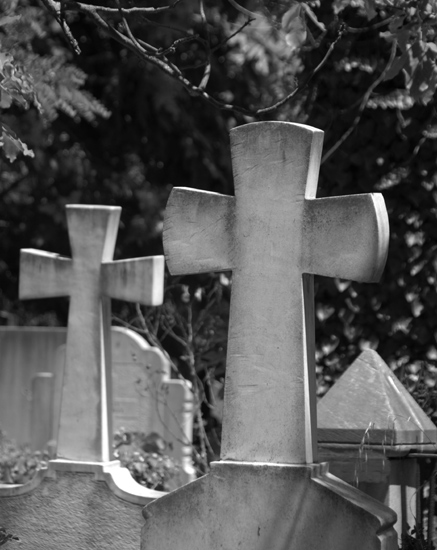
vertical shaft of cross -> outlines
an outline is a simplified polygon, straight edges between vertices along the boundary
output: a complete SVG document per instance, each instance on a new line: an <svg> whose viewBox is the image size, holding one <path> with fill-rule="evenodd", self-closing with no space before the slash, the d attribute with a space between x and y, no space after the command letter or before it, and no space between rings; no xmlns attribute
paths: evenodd
<svg viewBox="0 0 437 550"><path fill-rule="evenodd" d="M222 459L241 460L256 456L258 461L304 463L313 461L315 456L315 371L314 367L312 275L306 275L304 284L301 264L304 199L315 197L323 133L316 130L296 133L296 139L292 144L287 134L279 131L249 132L231 133L236 203L236 234L241 237L235 242L238 267L233 272L222 443Z"/></svg>
<svg viewBox="0 0 437 550"><path fill-rule="evenodd" d="M72 270L65 368L58 441L58 457L69 458L73 456L80 460L108 461L111 457L111 382L109 348L109 298L102 298L100 285L102 262L112 260L121 208L99 207L67 206L67 217L72 253Z"/></svg>

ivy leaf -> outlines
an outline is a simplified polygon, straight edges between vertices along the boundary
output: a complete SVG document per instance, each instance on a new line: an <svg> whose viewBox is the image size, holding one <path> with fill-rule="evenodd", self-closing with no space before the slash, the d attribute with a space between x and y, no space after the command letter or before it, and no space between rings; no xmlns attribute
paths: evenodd
<svg viewBox="0 0 437 550"><path fill-rule="evenodd" d="M285 33L285 42L294 50L298 48L306 41L307 35L305 16L305 12L300 2L293 1L290 8L283 16L281 21L283 30Z"/></svg>
<svg viewBox="0 0 437 550"><path fill-rule="evenodd" d="M397 57L393 62L390 68L387 72L384 78L384 81L390 80L396 76L404 67L408 61L409 57L408 52L404 52L401 56Z"/></svg>
<svg viewBox="0 0 437 550"><path fill-rule="evenodd" d="M1 18L0 19L0 27L8 25L16 22L20 20L21 19L21 15L14 15L10 16L5 16Z"/></svg>
<svg viewBox="0 0 437 550"><path fill-rule="evenodd" d="M6 109L10 107L12 103L12 97L2 89L1 85L0 87L0 108Z"/></svg>
<svg viewBox="0 0 437 550"><path fill-rule="evenodd" d="M375 7L375 1L373 0L364 0L365 9L368 20L370 20L374 18L377 14Z"/></svg>
<svg viewBox="0 0 437 550"><path fill-rule="evenodd" d="M14 162L20 153L30 157L34 157L33 151L27 147L6 124L1 123L1 128L2 132L0 140L0 147L2 147L5 155L10 162Z"/></svg>

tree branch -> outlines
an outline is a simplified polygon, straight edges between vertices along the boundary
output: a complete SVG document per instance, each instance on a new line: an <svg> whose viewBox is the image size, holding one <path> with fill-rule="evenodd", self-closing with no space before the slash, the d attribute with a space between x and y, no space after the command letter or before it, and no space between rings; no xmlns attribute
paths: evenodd
<svg viewBox="0 0 437 550"><path fill-rule="evenodd" d="M321 62L311 72L302 83L291 92L270 106L258 109L249 109L236 105L224 102L211 96L204 88L209 77L209 62L206 62L206 68L200 84L196 85L183 75L180 69L165 57L166 51L161 51L153 46L135 37L131 31L125 17L129 13L134 13L123 8L103 8L99 6L85 4L69 0L62 4L64 10L76 11L88 15L98 27L125 47L137 55L140 59L153 65L173 79L180 83L191 95L202 98L216 108L227 111L239 113L246 116L255 117L261 116L274 111L292 99L303 90L324 65L344 32L344 26L341 26L337 37L331 44ZM109 13L118 13L122 18L123 24L127 35L119 31L100 15L99 11ZM42 0L51 6L50 11L56 14L60 12L61 2L54 0ZM165 11L172 8L181 0L176 0L173 4L166 6ZM252 21L250 20L240 27L239 32ZM153 8L128 8L131 9L144 10ZM250 17L258 15L248 12ZM232 4L235 0L229 0Z"/></svg>
<svg viewBox="0 0 437 550"><path fill-rule="evenodd" d="M364 95L359 107L358 112L352 124L336 143L326 152L321 161L322 164L332 156L332 155L344 142L352 133L354 131L361 119L362 114L373 91L384 79L394 60L396 52L397 42L395 39L392 43L391 51L389 61L379 76L368 89Z"/></svg>
<svg viewBox="0 0 437 550"><path fill-rule="evenodd" d="M94 5L86 4L72 0L63 3L64 9L77 10L84 12L93 12L97 11L110 14L116 14L120 12L119 7L114 8L98 5ZM172 4L161 7L143 7L121 8L123 15L142 14L146 14L150 15L164 12L174 8L182 0L175 0Z"/></svg>

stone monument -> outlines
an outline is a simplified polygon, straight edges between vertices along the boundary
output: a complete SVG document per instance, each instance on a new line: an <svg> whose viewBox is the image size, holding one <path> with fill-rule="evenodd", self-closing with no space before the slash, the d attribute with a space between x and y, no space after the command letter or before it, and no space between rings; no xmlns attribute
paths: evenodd
<svg viewBox="0 0 437 550"><path fill-rule="evenodd" d="M41 469L32 481L21 486L0 486L0 514L2 526L19 537L22 550L76 550L80 548L106 549L110 547L137 550L140 542L141 506L164 493L145 488L135 482L127 469L121 467L118 461L112 461L110 342L110 297L154 305L162 303L164 258L160 256L119 261L112 260L121 208L115 207L69 205L66 210L73 259L35 250L21 250L20 297L24 299L63 296L70 297L65 369L62 385L62 398L58 442L58 459L50 461L47 469Z"/></svg>
<svg viewBox="0 0 437 550"><path fill-rule="evenodd" d="M221 461L212 464L209 474L146 506L144 513L146 521L142 534L142 550L279 550L294 549L317 550L392 550L397 548L394 524L397 516L387 507L328 473L327 464L317 464L314 345L313 274L372 282L379 279L386 261L389 229L384 201L380 194L373 194L315 199L323 136L321 131L302 125L279 122L251 123L230 131L236 197L175 187L169 199L164 219L164 247L170 273L177 274L232 270L233 274L223 421Z"/></svg>

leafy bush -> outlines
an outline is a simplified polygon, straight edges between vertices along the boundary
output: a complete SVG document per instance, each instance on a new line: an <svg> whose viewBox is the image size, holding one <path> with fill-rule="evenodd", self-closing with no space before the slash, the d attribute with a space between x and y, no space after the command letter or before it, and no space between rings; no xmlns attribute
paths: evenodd
<svg viewBox="0 0 437 550"><path fill-rule="evenodd" d="M132 476L139 484L152 489L164 491L171 491L177 487L180 469L177 463L170 457L164 454L166 443L159 435L153 432L149 435L139 432L131 432L121 429L114 435L114 445L115 449L114 456L119 459L122 465L129 469Z"/></svg>
<svg viewBox="0 0 437 550"><path fill-rule="evenodd" d="M48 452L32 451L29 446L17 446L14 442L10 440L0 431L0 483L13 484L23 484L31 480L39 469L46 466L49 458Z"/></svg>

